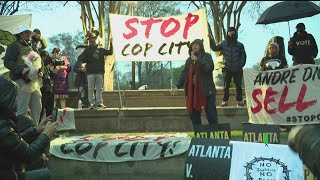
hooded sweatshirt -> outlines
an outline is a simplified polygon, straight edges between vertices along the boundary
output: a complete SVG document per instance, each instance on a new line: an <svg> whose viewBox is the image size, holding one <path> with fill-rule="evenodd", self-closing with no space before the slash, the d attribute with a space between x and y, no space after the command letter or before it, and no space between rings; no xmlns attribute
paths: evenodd
<svg viewBox="0 0 320 180"><path fill-rule="evenodd" d="M313 36L305 31L303 31L301 35L298 35L297 32L295 32L293 37L289 40L293 43L292 47L288 47L288 50L289 54L293 56L293 62L297 63L298 64L314 64L314 58L317 57L318 52L318 48L315 40Z"/></svg>
<svg viewBox="0 0 320 180"><path fill-rule="evenodd" d="M225 68L233 72L238 72L242 70L242 67L244 67L246 63L246 54L245 49L243 44L237 41L237 39L238 35L236 29L232 30L236 32L234 40L229 39L228 35L226 39L227 40L222 41L220 44L216 45L214 40L210 39L210 46L213 51L222 51L222 54L224 58ZM230 28L228 32L231 30Z"/></svg>

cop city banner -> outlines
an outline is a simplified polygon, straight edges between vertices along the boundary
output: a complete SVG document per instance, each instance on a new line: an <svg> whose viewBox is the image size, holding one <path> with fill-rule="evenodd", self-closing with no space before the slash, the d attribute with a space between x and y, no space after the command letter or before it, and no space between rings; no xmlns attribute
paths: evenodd
<svg viewBox="0 0 320 180"><path fill-rule="evenodd" d="M50 142L50 153L60 158L85 161L104 162L119 162L132 161L151 160L179 155L187 151L191 141L191 137L184 133L176 133L178 134L154 135L136 135L132 136L122 135L115 135L111 137L106 137L95 135L81 136L59 137Z"/></svg>
<svg viewBox="0 0 320 180"><path fill-rule="evenodd" d="M210 48L208 34L208 28L205 8L196 11L181 15L165 17L149 17L151 18L144 17L110 14L110 23L116 62L117 61L167 61L186 60L189 56L188 50L191 42L196 39L204 39L205 52L210 52Z"/></svg>
<svg viewBox="0 0 320 180"><path fill-rule="evenodd" d="M292 67L280 70L260 71L256 71L249 69L244 70L245 89L249 119L249 122L260 124L278 124L286 125L309 124L313 124L320 123L320 115L319 111L320 107L319 101L320 97L320 88L319 84L320 80L320 67L317 65L299 65Z"/></svg>

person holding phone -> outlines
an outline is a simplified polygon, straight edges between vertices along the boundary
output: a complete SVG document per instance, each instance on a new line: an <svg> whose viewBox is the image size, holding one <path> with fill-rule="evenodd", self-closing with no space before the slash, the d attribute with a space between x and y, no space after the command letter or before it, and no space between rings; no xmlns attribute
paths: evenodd
<svg viewBox="0 0 320 180"><path fill-rule="evenodd" d="M214 68L214 64L212 58L210 54L205 52L203 40L197 39L190 44L189 53L190 57L186 61L178 83L172 87L171 91L171 95L176 95L178 88L184 88L187 101L187 110L193 125L201 125L201 109L203 109L206 113L209 124L218 124L217 112L216 107L216 90L214 82L212 73Z"/></svg>
<svg viewBox="0 0 320 180"><path fill-rule="evenodd" d="M53 137L56 131L58 126L58 122L51 122L51 117L47 118L43 121L36 127L30 130L26 131L17 130L18 122L19 121L16 115L17 107L17 97L18 85L13 81L0 76L0 175L1 179L12 179L25 180L27 179L27 175L23 165L25 163L29 163L35 160L45 152L45 148L48 146L51 137Z"/></svg>

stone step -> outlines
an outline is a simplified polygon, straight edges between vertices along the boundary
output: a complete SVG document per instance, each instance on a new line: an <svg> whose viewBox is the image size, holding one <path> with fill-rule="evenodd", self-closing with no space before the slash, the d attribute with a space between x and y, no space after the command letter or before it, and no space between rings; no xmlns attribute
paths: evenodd
<svg viewBox="0 0 320 180"><path fill-rule="evenodd" d="M185 94L183 90L181 89L178 90L178 94L175 96L170 96L170 89L164 89L160 90L145 90L141 91L135 90L126 90L116 91L103 91L103 100L105 105L109 108L120 108L122 103L122 107L183 107L186 105ZM78 100L76 98L78 93L75 89L70 92L70 96L66 103L70 107L77 107ZM236 102L235 97L236 92L235 88L230 88L229 105L232 106L236 106ZM223 97L223 90L221 89L217 89L216 100L216 105L219 106L221 105ZM245 92L243 88L243 99L245 99ZM121 102L120 99L120 94L121 96Z"/></svg>
<svg viewBox="0 0 320 180"><path fill-rule="evenodd" d="M115 108L97 109L91 110L86 108L84 109L75 109L75 117L76 133L107 133L130 132L189 132L193 131L192 124L185 107L146 107L144 108ZM219 123L230 123L231 129L234 130L238 130L242 129L242 123L248 121L248 113L246 107L225 107L221 108L217 108ZM206 114L202 113L202 124L207 124Z"/></svg>

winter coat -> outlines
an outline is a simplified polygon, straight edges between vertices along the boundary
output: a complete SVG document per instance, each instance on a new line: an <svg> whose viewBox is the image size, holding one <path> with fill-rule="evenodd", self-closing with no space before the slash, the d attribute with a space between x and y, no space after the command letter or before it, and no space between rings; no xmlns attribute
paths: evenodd
<svg viewBox="0 0 320 180"><path fill-rule="evenodd" d="M191 55L192 48L192 44L195 42L199 43L201 48L200 52L197 56L198 60L194 63L199 64L200 68L200 83L203 97L204 96L208 96L212 94L216 94L216 90L215 85L213 80L213 76L214 64L212 58L210 54L205 52L204 49L203 41L198 39L195 40L195 41L191 43L189 50L189 55ZM181 73L178 83L175 85L179 88L183 87L185 91L185 95L187 95L188 81L189 71L188 71L190 66L192 62L191 58L189 57L186 61L184 68Z"/></svg>
<svg viewBox="0 0 320 180"><path fill-rule="evenodd" d="M302 35L298 35L297 32L295 32L293 37L289 40L292 42L292 47L288 46L288 53L293 56L293 62L296 64L315 64L314 60L315 56L316 58L318 53L318 48L315 40L313 36L310 34L304 31L303 33L302 31Z"/></svg>
<svg viewBox="0 0 320 180"><path fill-rule="evenodd" d="M1 179L12 180L26 180L26 173L23 164L32 162L41 156L44 152L50 141L49 137L45 134L38 134L35 128L25 128L29 126L22 123L18 123L19 119L15 116L16 106L17 84L12 81L0 76L0 144L0 175ZM17 129L17 126L20 130L20 133Z"/></svg>
<svg viewBox="0 0 320 180"><path fill-rule="evenodd" d="M221 44L216 45L214 41L210 40L210 46L213 51L222 51L222 56L223 54L224 60L225 68L233 72L240 72L245 65L246 63L246 54L245 49L243 44L237 41L233 42L229 42L225 40L220 43Z"/></svg>
<svg viewBox="0 0 320 180"><path fill-rule="evenodd" d="M107 50L103 48L98 47L98 45L97 45L94 47L88 46L84 51L79 57L80 61L87 64L86 65L87 74L104 74L105 70L105 56L112 55L113 53L113 47L111 42L110 46L110 50Z"/></svg>

